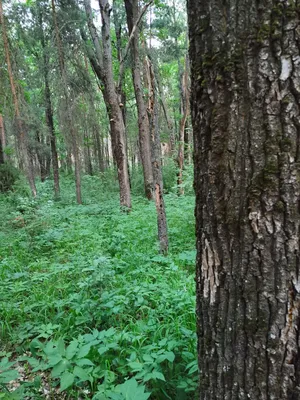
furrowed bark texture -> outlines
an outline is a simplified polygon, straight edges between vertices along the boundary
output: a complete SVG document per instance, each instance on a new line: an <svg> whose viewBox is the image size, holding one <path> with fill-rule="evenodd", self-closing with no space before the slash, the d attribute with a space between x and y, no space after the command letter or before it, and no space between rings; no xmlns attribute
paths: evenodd
<svg viewBox="0 0 300 400"><path fill-rule="evenodd" d="M197 233L197 313L201 400L235 399L268 400L300 399L300 356L299 345L300 317L300 287L299 268L300 176L299 167L300 121L299 106L300 100L299 1L209 0L188 0L192 99L191 103L194 134L194 149Z"/></svg>

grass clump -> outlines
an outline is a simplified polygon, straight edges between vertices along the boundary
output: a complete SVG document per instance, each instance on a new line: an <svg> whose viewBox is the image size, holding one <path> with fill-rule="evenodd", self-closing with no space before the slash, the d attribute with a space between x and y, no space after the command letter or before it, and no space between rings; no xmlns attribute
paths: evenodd
<svg viewBox="0 0 300 400"><path fill-rule="evenodd" d="M141 197L133 198L133 210L129 215L118 212L118 192L103 193L101 180L96 177L83 178L84 205L75 205L73 184L66 177L63 182L62 201L53 203L50 182L40 184L38 198L34 201L18 193L0 197L0 217L3 222L0 245L0 333L1 337L0 390L0 399L37 399L52 398L109 400L158 399L194 399L197 380L196 348L194 306L194 200L192 196L177 197L173 194L166 196L166 200L170 237L170 253L167 258L157 254L155 205Z"/></svg>

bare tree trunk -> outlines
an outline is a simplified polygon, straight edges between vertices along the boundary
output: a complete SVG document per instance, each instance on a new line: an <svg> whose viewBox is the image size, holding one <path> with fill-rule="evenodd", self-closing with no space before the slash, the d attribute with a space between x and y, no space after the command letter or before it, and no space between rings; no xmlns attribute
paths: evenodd
<svg viewBox="0 0 300 400"><path fill-rule="evenodd" d="M183 182L182 175L183 177L184 161L184 141L185 129L189 111L189 90L188 85L189 69L189 65L188 54L185 60L185 68L184 72L180 75L181 83L180 81L181 103L181 110L182 116L180 121L179 138L178 153L177 157L178 169L177 177L178 193L182 195L184 194L184 189L182 186Z"/></svg>
<svg viewBox="0 0 300 400"><path fill-rule="evenodd" d="M93 174L93 169L91 159L90 145L89 138L87 130L86 130L84 134L84 154L85 168L86 174L90 175L91 177Z"/></svg>
<svg viewBox="0 0 300 400"><path fill-rule="evenodd" d="M15 82L11 65L9 48L5 25L5 23L2 4L2 0L0 0L0 25L2 25L2 33L5 55L10 83L14 106L15 112L15 116L17 125L18 133L18 139L23 157L23 162L25 170L31 190L33 197L36 197L37 194L34 177L32 160L29 154L28 147L28 141L23 122L20 112L19 103Z"/></svg>
<svg viewBox="0 0 300 400"><path fill-rule="evenodd" d="M115 28L116 42L118 61L121 62L122 60L122 37L121 35L122 31L121 18L120 14L116 0L113 0L113 19ZM125 127L126 127L126 94L121 84L121 87L117 88L120 102L120 104L122 104L121 108Z"/></svg>
<svg viewBox="0 0 300 400"><path fill-rule="evenodd" d="M43 54L43 72L45 88L44 96L45 98L45 109L46 123L48 128L50 140L51 154L51 158L53 171L54 189L54 196L57 200L60 196L59 175L59 168L56 141L55 131L53 119L53 111L52 107L50 87L49 82L49 58L47 52L44 33L43 28L43 20L41 7L38 2L39 8L39 13L40 35Z"/></svg>
<svg viewBox="0 0 300 400"><path fill-rule="evenodd" d="M150 200L153 199L153 175L151 159L150 128L146 105L143 97L144 93L141 75L139 48L139 30L137 26L131 43L132 65L132 72L138 115L139 137L139 145L144 177L144 184L146 197ZM125 0L125 5L126 9L128 30L129 30L129 36L132 32L134 25L136 25L139 13L138 4L138 0Z"/></svg>
<svg viewBox="0 0 300 400"><path fill-rule="evenodd" d="M163 254L167 254L168 250L168 239L167 224L163 193L163 182L161 166L161 149L159 125L158 116L159 118L158 102L156 90L157 88L155 80L155 76L152 64L149 58L145 57L145 81L147 82L148 90L148 111L150 123L152 144L152 161L154 181L155 201L157 214L158 236L160 247L160 252Z"/></svg>
<svg viewBox="0 0 300 400"><path fill-rule="evenodd" d="M4 164L5 160L5 156L4 151L6 145L5 130L4 126L4 122L2 114L0 114L0 164Z"/></svg>
<svg viewBox="0 0 300 400"><path fill-rule="evenodd" d="M198 341L200 376L200 400L207 400L274 400L296 400L300 398L300 276L299 272L300 184L299 176L300 146L299 102L300 92L299 3L287 1L266 2L242 0L225 1L203 0L188 0L192 98L191 102L194 133L195 187L196 195L197 273L196 277Z"/></svg>
<svg viewBox="0 0 300 400"><path fill-rule="evenodd" d="M126 148L126 140L125 127L122 112L115 85L114 80L112 64L112 55L110 31L110 6L107 0L99 0L102 22L102 49L101 49L99 40L96 29L93 23L92 11L89 0L85 0L85 7L88 19L89 30L94 44L96 57L89 53L89 58L93 68L99 79L103 84L103 95L106 105L110 121L110 129L113 153L116 162L118 174L118 178L120 190L120 206L130 209L131 205L129 174L128 170Z"/></svg>
<svg viewBox="0 0 300 400"><path fill-rule="evenodd" d="M61 74L64 97L66 109L67 125L69 129L70 133L71 140L72 146L72 151L74 159L75 173L76 197L77 203L80 204L82 203L81 192L81 185L80 162L79 151L77 141L76 133L72 119L72 116L70 100L68 92L68 81L66 69L65 65L64 54L57 20L55 4L55 0L51 0L54 25L57 47L59 59L60 73Z"/></svg>

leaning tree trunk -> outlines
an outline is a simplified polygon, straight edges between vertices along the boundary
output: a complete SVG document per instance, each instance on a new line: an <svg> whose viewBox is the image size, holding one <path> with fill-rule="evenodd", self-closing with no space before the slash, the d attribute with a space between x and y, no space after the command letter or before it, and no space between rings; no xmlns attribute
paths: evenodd
<svg viewBox="0 0 300 400"><path fill-rule="evenodd" d="M6 30L5 24L2 4L2 0L0 0L0 25L2 25L2 35L5 55L10 83L13 101L15 112L15 116L17 125L18 135L18 140L20 147L22 160L29 184L33 197L36 197L37 193L34 177L33 166L32 160L29 153L28 148L28 140L23 121L21 116L17 91L14 77L11 64L9 47Z"/></svg>
<svg viewBox="0 0 300 400"><path fill-rule="evenodd" d="M300 95L299 8L294 1L204 0L188 0L192 83L192 116L194 132L194 148L197 234L197 313L200 378L200 400L234 399L269 400L295 400L300 398L300 271L299 238L300 216L299 200L300 190L300 113L299 109Z"/></svg>
<svg viewBox="0 0 300 400"><path fill-rule="evenodd" d="M134 36L131 42L132 66L132 73L138 116L139 138L139 145L144 177L144 185L146 197L150 200L153 199L153 176L151 158L150 130L149 119L147 113L147 109L144 98L144 89L142 81L139 48L139 28L137 27L134 32ZM128 30L130 35L137 22L139 14L138 0L125 0L125 5L126 9Z"/></svg>

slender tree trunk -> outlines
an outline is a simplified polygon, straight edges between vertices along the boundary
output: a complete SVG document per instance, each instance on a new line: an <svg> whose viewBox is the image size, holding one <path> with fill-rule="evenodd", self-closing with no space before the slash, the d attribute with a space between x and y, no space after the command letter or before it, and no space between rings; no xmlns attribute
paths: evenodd
<svg viewBox="0 0 300 400"><path fill-rule="evenodd" d="M6 145L5 130L4 126L4 122L2 114L0 114L0 164L4 164L5 160L5 156L4 151Z"/></svg>
<svg viewBox="0 0 300 400"><path fill-rule="evenodd" d="M91 176L93 175L93 171L91 159L91 155L89 139L87 129L84 134L84 154L85 168L86 174L87 174Z"/></svg>
<svg viewBox="0 0 300 400"><path fill-rule="evenodd" d="M23 158L23 162L24 168L26 173L33 197L36 197L37 193L35 184L32 159L29 154L28 147L28 139L20 112L19 103L17 92L10 59L10 54L7 36L4 17L2 4L2 0L0 0L0 24L2 27L2 35L7 66L13 100L15 112L15 116L17 125L18 133L18 140L22 154Z"/></svg>
<svg viewBox="0 0 300 400"><path fill-rule="evenodd" d="M300 144L299 106L300 94L299 3L287 1L262 2L243 0L224 1L204 0L188 0L192 98L191 103L194 134L194 146L197 236L197 318L201 400L245 399L258 400L296 400L300 398L300 277L299 272L300 182L299 178Z"/></svg>
<svg viewBox="0 0 300 400"><path fill-rule="evenodd" d="M190 122L188 118L186 122L186 127L184 133L184 163L186 164L190 164L191 162L191 154L190 131Z"/></svg>
<svg viewBox="0 0 300 400"><path fill-rule="evenodd" d="M185 68L183 73L180 73L180 77L181 81L180 85L181 99L181 110L182 116L180 121L179 130L179 140L177 160L178 166L177 182L178 186L178 193L182 195L184 194L184 188L182 187L183 181L184 157L184 143L185 145L184 139L186 124L188 116L189 110L189 90L188 86L189 68L189 63L188 56L186 56L185 63Z"/></svg>
<svg viewBox="0 0 300 400"><path fill-rule="evenodd" d="M141 77L141 71L139 49L139 30L137 26L131 43L132 65L132 74L136 101L138 114L139 138L139 145L144 177L144 184L146 197L149 199L153 199L153 175L151 159L150 128L146 105L144 99L144 90ZM130 35L137 21L139 13L138 0L125 0L125 5L126 9L128 30Z"/></svg>
<svg viewBox="0 0 300 400"><path fill-rule="evenodd" d="M114 158L117 166L119 186L120 188L120 207L131 208L130 186L127 160L125 127L121 108L114 81L112 61L112 53L110 31L110 6L107 0L99 0L102 22L102 50L100 44L96 29L93 23L92 11L89 0L84 0L90 33L94 44L96 58L89 52L89 58L93 68L99 79L103 85L102 89L103 95L110 121L110 129L113 153Z"/></svg>
<svg viewBox="0 0 300 400"><path fill-rule="evenodd" d="M113 0L113 18L115 30L116 39L117 55L119 63L121 62L122 58L122 25L120 13L117 2L116 0ZM118 88L120 104L122 104L121 108L125 127L126 127L126 94L124 90L122 85Z"/></svg>
<svg viewBox="0 0 300 400"><path fill-rule="evenodd" d="M161 164L161 152L160 133L158 116L159 118L158 102L156 90L157 88L155 80L155 76L152 64L149 58L145 57L145 81L147 82L148 90L148 111L151 130L152 152L152 164L153 168L155 201L157 216L158 232L158 236L160 247L160 252L163 254L167 254L168 250L168 239L167 224L164 200L163 195L163 182Z"/></svg>
<svg viewBox="0 0 300 400"><path fill-rule="evenodd" d="M38 160L40 174L41 182L44 182L46 177L47 172L46 169L46 158L43 151L43 142L42 138L39 133L39 131L37 131L36 134L36 141L37 147L36 145L36 150L37 162Z"/></svg>
<svg viewBox="0 0 300 400"><path fill-rule="evenodd" d="M54 26L57 46L59 61L60 72L61 76L65 102L66 110L67 124L69 131L71 139L72 147L72 151L74 159L75 174L76 196L77 203L80 204L82 203L81 192L81 185L80 162L79 151L77 141L76 133L72 119L72 116L70 100L68 92L68 81L66 69L65 65L64 54L60 36L56 13L55 0L51 0Z"/></svg>
<svg viewBox="0 0 300 400"><path fill-rule="evenodd" d="M59 174L59 168L56 141L55 131L53 119L53 111L52 107L50 87L49 82L49 57L48 57L45 39L43 28L43 22L42 11L40 3L38 3L39 7L39 15L40 33L40 37L43 55L43 73L45 88L44 94L45 108L46 123L48 128L50 140L51 154L51 158L53 171L54 189L54 196L56 200L60 197Z"/></svg>

